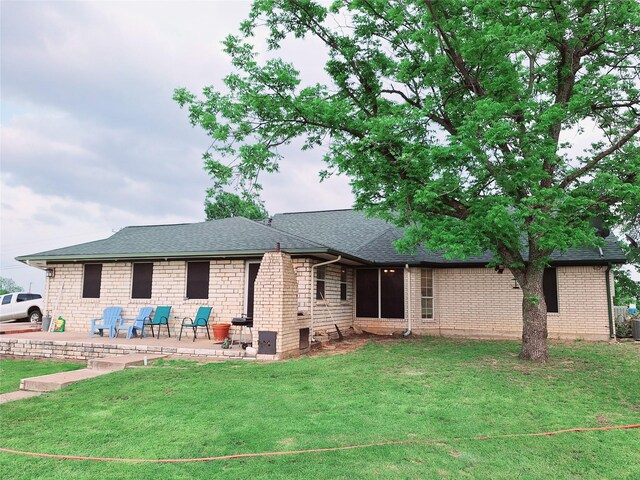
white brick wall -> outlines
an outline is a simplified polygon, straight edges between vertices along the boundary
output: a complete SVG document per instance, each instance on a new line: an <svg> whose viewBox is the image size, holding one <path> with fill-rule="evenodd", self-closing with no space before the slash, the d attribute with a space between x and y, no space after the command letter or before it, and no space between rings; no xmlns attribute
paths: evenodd
<svg viewBox="0 0 640 480"><path fill-rule="evenodd" d="M408 314L412 315L412 332L419 334L497 338L520 338L522 331L522 290L513 288L513 276L507 271L501 275L488 268L466 268L433 269L435 310L433 319L421 319L420 268L411 268L411 308L407 308L409 295L405 295L405 320L357 318L356 324L361 328L382 332L403 331L408 327ZM548 324L549 338L604 340L609 338L605 276L605 267L557 267L559 313L548 313ZM405 291L408 291L408 274L405 274Z"/></svg>
<svg viewBox="0 0 640 480"><path fill-rule="evenodd" d="M328 330L335 332L334 324L338 325L340 329L345 330L352 326L354 315L354 275L352 267L347 267L347 300L340 300L341 265L337 263L326 265L325 290L325 300L316 300L316 281L313 282L313 291L310 290L311 266L325 261L303 258L294 258L293 262L298 282L298 299L299 311L305 312L305 315L310 315L310 301L312 297L314 304L314 336L323 337Z"/></svg>
<svg viewBox="0 0 640 480"><path fill-rule="evenodd" d="M45 287L46 295L46 309L56 317L61 314L67 322L66 327L71 332L89 332L92 319L101 317L104 308L111 306L122 306L124 317L135 317L142 306L153 306L168 305L172 307L170 324L173 333L178 331L183 317L193 317L199 306L213 306L210 323L230 323L231 319L244 312L245 286L245 260L218 260L210 262L210 278L208 299L186 299L186 261L154 261L152 288L152 295L150 299L131 299L132 273L132 262L103 263L100 299L82 298L83 272L83 264L55 265L55 277L48 279Z"/></svg>
<svg viewBox="0 0 640 480"><path fill-rule="evenodd" d="M433 269L435 314L433 319L421 319L420 268L413 268L405 272L405 292L411 287L411 299L405 294L405 319L354 319L354 270L348 267L348 295L346 301L340 301L340 264L326 265L326 302L315 298L315 281L313 285L314 328L319 338L336 323L343 330L353 325L382 332L405 331L411 314L413 333L501 338L520 338L522 328L521 309L522 291L513 289L512 275L507 271L500 276L491 268L461 268ZM56 317L60 315L66 318L68 331L89 333L91 319L100 317L104 308L113 305L122 306L124 317L134 317L142 306L172 305L172 335L179 328L182 317L192 317L200 305L213 306L212 323L228 323L245 310L246 261L242 260L211 260L209 299L185 299L186 283L186 261L154 261L152 295L151 299L131 299L132 262L103 263L101 297L97 299L82 299L83 264L55 264L55 277L46 279L46 308ZM606 340L609 334L605 285L605 267L561 267L557 268L559 312L548 314L549 338L575 338ZM319 263L317 259L295 258L292 262L296 282L297 306L299 329L308 326L310 310L310 281L311 265Z"/></svg>
<svg viewBox="0 0 640 480"><path fill-rule="evenodd" d="M298 319L298 283L291 258L288 254L281 252L267 252L264 256L255 283L254 319L253 342L254 346L258 345L259 331L273 331L277 333L276 342L276 355L299 354L300 338ZM259 348L259 353L264 353Z"/></svg>

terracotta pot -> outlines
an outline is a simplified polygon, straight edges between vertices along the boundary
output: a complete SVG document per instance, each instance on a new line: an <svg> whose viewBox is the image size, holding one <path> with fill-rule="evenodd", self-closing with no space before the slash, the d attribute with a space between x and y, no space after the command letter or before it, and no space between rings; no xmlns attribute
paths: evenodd
<svg viewBox="0 0 640 480"><path fill-rule="evenodd" d="M229 331L231 324L225 323L227 324L214 324L213 327L214 342L222 342L228 337Z"/></svg>

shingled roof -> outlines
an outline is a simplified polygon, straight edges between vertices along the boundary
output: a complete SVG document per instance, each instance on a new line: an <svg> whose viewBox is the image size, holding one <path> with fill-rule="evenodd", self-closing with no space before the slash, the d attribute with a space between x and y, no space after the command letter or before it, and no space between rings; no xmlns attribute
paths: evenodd
<svg viewBox="0 0 640 480"><path fill-rule="evenodd" d="M310 238L337 251L381 265L389 265L408 264L460 266L485 265L492 260L492 252L486 252L482 255L460 259L446 259L442 252L432 252L420 247L412 254L401 254L395 249L394 242L403 236L402 230L380 219L366 217L364 213L353 210L333 210L325 211L277 214L267 222L274 228ZM557 264L591 264L626 263L626 258L615 237L611 235L605 239L601 256L599 248L591 248L569 249L565 252L555 252L552 256L552 263Z"/></svg>
<svg viewBox="0 0 640 480"><path fill-rule="evenodd" d="M22 262L45 262L115 260L157 258L187 258L254 257L274 248L278 242L284 252L301 255L340 255L356 263L382 265L396 265L401 264L441 266L465 266L486 265L491 259L490 253L461 260L447 260L442 254L419 248L414 254L401 254L395 250L393 242L402 237L402 231L380 219L366 217L363 213L352 210L325 211L277 214L268 220L258 222L239 217L188 224L141 226L127 227L106 239L19 257ZM573 249L552 255L552 264L591 264L624 263L625 257L615 238L611 235L606 240L601 252L597 249Z"/></svg>
<svg viewBox="0 0 640 480"><path fill-rule="evenodd" d="M282 249L294 253L320 253L329 252L328 248L310 240L270 228L262 224L240 217L188 224L182 224L126 227L106 239L38 253L16 258L20 261L96 260L138 258L181 258L262 255L265 251L274 249L279 242Z"/></svg>

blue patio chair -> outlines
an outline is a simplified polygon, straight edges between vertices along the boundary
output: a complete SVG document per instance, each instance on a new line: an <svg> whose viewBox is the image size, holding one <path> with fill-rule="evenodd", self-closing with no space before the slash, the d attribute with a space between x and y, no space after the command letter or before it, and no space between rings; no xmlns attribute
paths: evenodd
<svg viewBox="0 0 640 480"><path fill-rule="evenodd" d="M166 325L167 329L168 336L170 337L170 332L168 323L169 321L171 306L159 306L155 308L155 313L152 320L149 316L143 321L143 326L151 326L152 335L155 339L154 326L158 326L158 339L160 335L160 329L162 325Z"/></svg>
<svg viewBox="0 0 640 480"><path fill-rule="evenodd" d="M120 317L122 307L111 306L104 309L102 318L93 319L91 322L91 332L90 336L93 337L96 330L98 331L100 336L103 336L104 330L109 330L109 337L115 337L117 322Z"/></svg>
<svg viewBox="0 0 640 480"><path fill-rule="evenodd" d="M143 336L144 321L151 316L153 308L151 307L142 307L139 312L137 318L119 318L115 334L116 338L121 330L126 330L127 334L126 338L129 339L133 336L138 336L138 331L140 336Z"/></svg>
<svg viewBox="0 0 640 480"><path fill-rule="evenodd" d="M213 307L199 307L195 319L189 317L185 317L182 322L179 338L180 341L182 333L184 327L192 328L194 335L193 341L195 341L197 334L197 328L202 327L206 328L207 334L209 339L211 339L208 327L208 323L212 308Z"/></svg>

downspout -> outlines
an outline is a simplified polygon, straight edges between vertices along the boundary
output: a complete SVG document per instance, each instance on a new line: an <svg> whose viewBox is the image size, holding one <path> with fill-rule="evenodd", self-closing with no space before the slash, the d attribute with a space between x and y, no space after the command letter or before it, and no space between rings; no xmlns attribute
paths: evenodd
<svg viewBox="0 0 640 480"><path fill-rule="evenodd" d="M412 304L411 299L412 301L411 292L412 292L411 285L411 273L409 269L409 265L405 263L405 269L407 273L408 279L408 313L407 317L408 323L407 330L403 334L404 337L408 337L412 332L412 314L411 316L412 308Z"/></svg>
<svg viewBox="0 0 640 480"><path fill-rule="evenodd" d="M310 330L310 338L312 342L315 341L314 334L314 294L314 282L315 276L314 272L316 267L323 266L341 261L341 254L336 259L321 263L312 265L311 269L310 282Z"/></svg>
<svg viewBox="0 0 640 480"><path fill-rule="evenodd" d="M605 274L606 275L605 279L607 295L608 319L609 323L610 337L615 340L616 338L612 312L611 289L610 275L611 269L611 264L607 264L607 268Z"/></svg>

